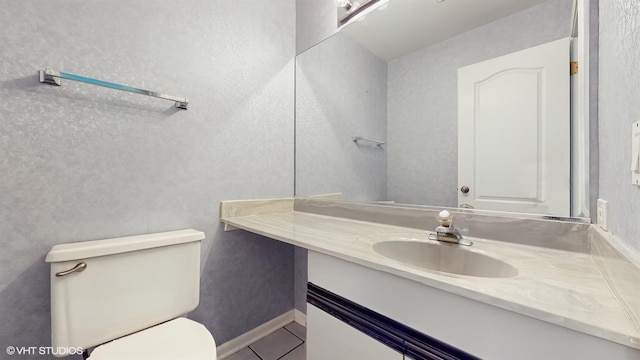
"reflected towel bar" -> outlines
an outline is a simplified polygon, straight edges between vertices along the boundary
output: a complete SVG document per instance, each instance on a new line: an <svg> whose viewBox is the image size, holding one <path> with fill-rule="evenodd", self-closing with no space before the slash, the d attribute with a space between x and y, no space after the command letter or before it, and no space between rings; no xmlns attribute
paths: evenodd
<svg viewBox="0 0 640 360"><path fill-rule="evenodd" d="M377 146L380 147L386 143L378 140L360 137L357 136L352 138L353 142L357 143L360 141L364 141L373 143Z"/></svg>
<svg viewBox="0 0 640 360"><path fill-rule="evenodd" d="M55 71L49 68L39 71L39 77L40 83L45 83L60 86L61 84L61 79L66 79L85 83L109 88L124 91L150 96L167 100L175 101L175 107L186 110L188 106L188 99L177 97L156 92L124 85L109 82L105 81L68 73Z"/></svg>

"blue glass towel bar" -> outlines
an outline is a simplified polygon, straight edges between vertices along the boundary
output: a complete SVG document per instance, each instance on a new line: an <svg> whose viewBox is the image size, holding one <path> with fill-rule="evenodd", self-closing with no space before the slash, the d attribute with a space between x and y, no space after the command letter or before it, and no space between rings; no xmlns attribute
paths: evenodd
<svg viewBox="0 0 640 360"><path fill-rule="evenodd" d="M152 91L119 84L91 78L69 73L55 71L49 68L39 71L39 76L40 82L60 86L61 84L61 79L66 79L104 87L154 97L174 101L176 108L184 109L188 109L188 99L164 94Z"/></svg>

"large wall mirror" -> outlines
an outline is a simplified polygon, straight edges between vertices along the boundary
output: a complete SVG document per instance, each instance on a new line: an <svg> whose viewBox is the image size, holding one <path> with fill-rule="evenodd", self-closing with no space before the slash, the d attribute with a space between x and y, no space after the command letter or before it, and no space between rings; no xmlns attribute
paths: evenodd
<svg viewBox="0 0 640 360"><path fill-rule="evenodd" d="M459 170L462 157L459 151L466 126L459 130L459 69L565 39L566 70L569 74L569 55L575 20L575 0L391 0L382 2L343 27L334 35L298 55L296 61L296 196L305 196L340 192L345 200L453 207L471 207L479 202L465 201L465 183L461 183ZM516 200L524 186L517 185L518 178L539 178L560 171L546 165L560 158L566 159L563 190L550 193L546 183L538 181L530 192L567 203L563 210L548 209L543 206L530 211L496 208L489 210L528 212L563 217L588 217L590 202L588 191L588 125L575 126L580 120L565 116L546 115L545 122L537 125L534 120L544 115L530 115L553 101L565 103L569 108L572 97L557 101L557 96L549 96L530 108L513 100L510 93L541 93L547 91L515 87L515 91L493 96L493 106L502 109L510 106L510 124L490 127L477 123L472 131L475 167L473 177L482 172L495 175L500 181L490 182L499 192L512 186ZM528 153L527 144L537 145L558 134L549 130L561 123L565 129L558 146ZM550 72L539 72L529 77L548 84L556 77ZM510 144L511 148L485 152L486 144ZM481 180L472 181L474 190L483 184ZM528 65L520 67L528 71L536 67ZM566 82L576 85L568 75ZM526 116L535 119L527 123Z"/></svg>

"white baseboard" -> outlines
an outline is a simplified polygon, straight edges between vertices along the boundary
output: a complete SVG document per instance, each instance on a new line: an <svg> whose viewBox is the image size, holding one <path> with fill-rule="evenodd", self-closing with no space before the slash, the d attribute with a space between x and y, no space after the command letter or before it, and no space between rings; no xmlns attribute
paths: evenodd
<svg viewBox="0 0 640 360"><path fill-rule="evenodd" d="M305 327L306 327L307 318L306 314L305 314L300 311L296 309L292 311L294 311L294 321L299 324Z"/></svg>
<svg viewBox="0 0 640 360"><path fill-rule="evenodd" d="M306 316L297 310L291 310L251 330L241 335L218 346L217 347L217 358L221 360L233 354L260 339L272 333L286 325L294 321L299 323L300 316L304 316L304 323L306 323ZM297 311L300 315L296 315Z"/></svg>

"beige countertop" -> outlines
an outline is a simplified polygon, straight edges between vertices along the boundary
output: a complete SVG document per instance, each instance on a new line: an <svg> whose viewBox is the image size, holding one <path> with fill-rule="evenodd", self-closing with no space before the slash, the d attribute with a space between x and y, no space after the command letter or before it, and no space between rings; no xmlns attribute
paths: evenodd
<svg viewBox="0 0 640 360"><path fill-rule="evenodd" d="M391 238L401 236L426 240L427 234L424 230L289 210L284 212L223 217L222 221L229 225L310 250L330 255L374 269L400 276L429 286L561 326L612 341L633 348L640 349L640 326L628 306L640 306L640 298L630 304L622 302L606 280L593 255L587 252L572 251L500 241L472 238L474 245L462 250L479 252L504 261L518 269L516 277L502 278L491 278L460 275L429 270L384 257L373 250L373 244L386 238L379 234L388 234Z"/></svg>

